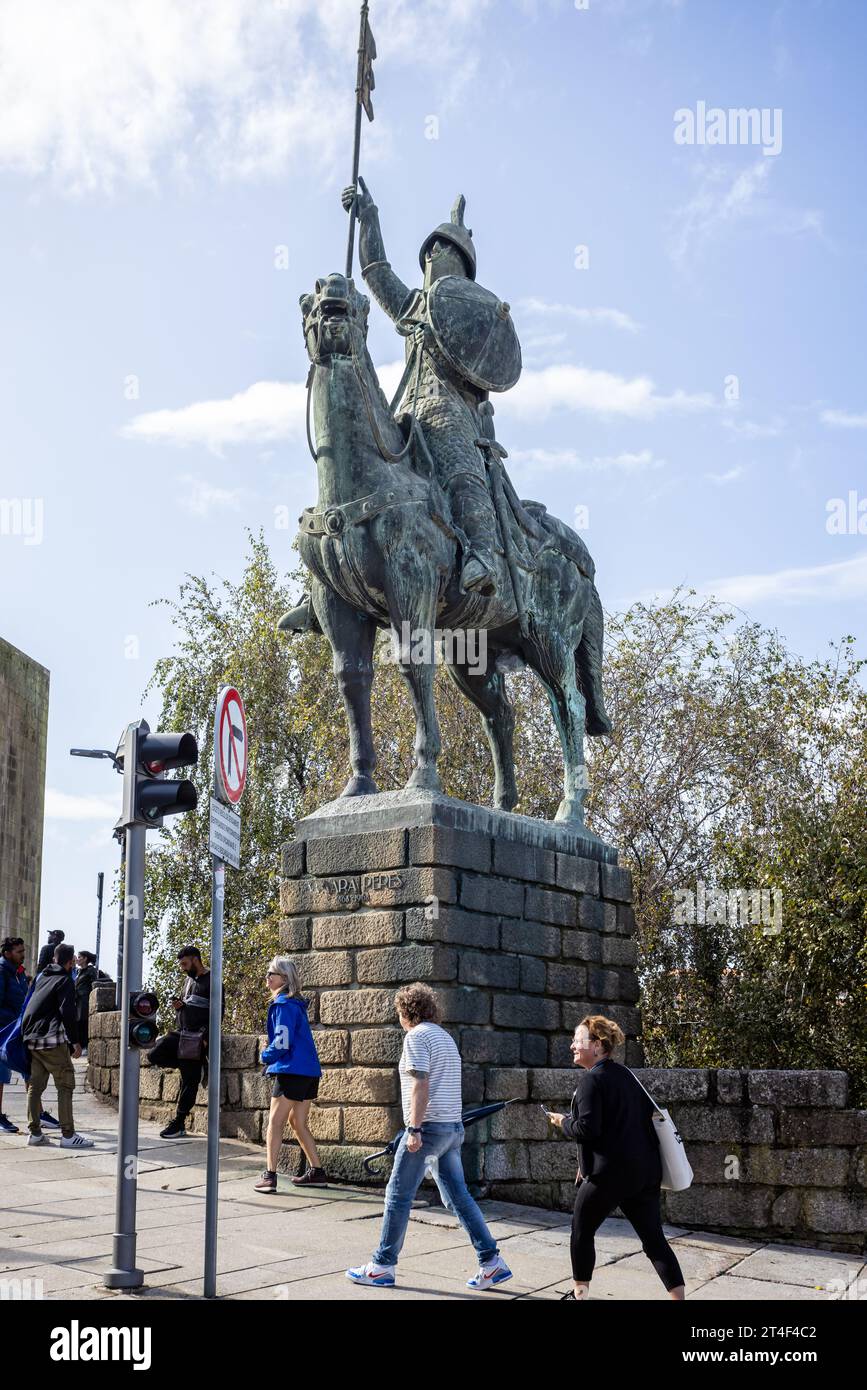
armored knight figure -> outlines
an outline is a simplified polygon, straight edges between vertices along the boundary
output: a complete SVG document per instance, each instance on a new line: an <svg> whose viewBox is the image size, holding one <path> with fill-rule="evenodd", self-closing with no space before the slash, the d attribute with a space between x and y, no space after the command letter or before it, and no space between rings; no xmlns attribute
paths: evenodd
<svg viewBox="0 0 867 1390"><path fill-rule="evenodd" d="M341 196L347 212L357 197L361 275L375 298L407 340L407 367L395 407L396 418L413 412L421 425L438 480L450 502L453 519L467 539L461 572L461 588L488 596L496 593L496 571L492 548L499 529L488 486L484 452L477 445L491 427L478 410L491 391L505 391L517 381L521 368L520 346L506 305L476 283L476 254L471 232L464 224L465 200L461 194L452 210L451 221L438 226L422 243L419 258L424 277L422 289L410 290L397 275L387 259L376 205L361 178L358 189L350 185ZM419 371L411 369L416 351L423 353Z"/></svg>

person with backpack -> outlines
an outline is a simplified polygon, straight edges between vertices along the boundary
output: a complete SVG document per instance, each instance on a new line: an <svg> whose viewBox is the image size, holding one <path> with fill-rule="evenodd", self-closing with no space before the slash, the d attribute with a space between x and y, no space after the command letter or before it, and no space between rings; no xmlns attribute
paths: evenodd
<svg viewBox="0 0 867 1390"><path fill-rule="evenodd" d="M22 937L6 937L0 944L0 1030L18 1020L28 992L28 981L24 970L25 944ZM3 1087L12 1081L12 1068L4 1062L0 1062L0 1133L17 1134L21 1131L3 1112Z"/></svg>
<svg viewBox="0 0 867 1390"><path fill-rule="evenodd" d="M297 967L289 958L278 956L271 960L266 978L272 997L267 1019L268 1046L260 1054L268 1077L272 1082L272 1095L266 1141L266 1169L255 1186L255 1190L268 1193L277 1192L277 1165L287 1119L306 1157L307 1167L303 1174L291 1180L295 1186L326 1186L328 1181L307 1122L311 1103L318 1093L321 1068L307 1014L309 1001L302 997Z"/></svg>
<svg viewBox="0 0 867 1390"><path fill-rule="evenodd" d="M44 1145L47 1141L42 1129L42 1096L50 1078L57 1088L62 1148L80 1149L93 1147L93 1142L75 1131L72 1098L76 1084L72 1059L81 1056L75 1007L74 986L71 975L75 958L75 948L65 943L55 948L54 959L37 978L23 1015L22 1036L30 1054L31 1074L28 1096L29 1145Z"/></svg>

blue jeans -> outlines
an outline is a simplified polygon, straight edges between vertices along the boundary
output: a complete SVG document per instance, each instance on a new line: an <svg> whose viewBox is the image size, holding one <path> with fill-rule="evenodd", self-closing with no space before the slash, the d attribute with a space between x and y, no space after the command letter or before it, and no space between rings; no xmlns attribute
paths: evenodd
<svg viewBox="0 0 867 1390"><path fill-rule="evenodd" d="M445 1206L457 1217L475 1248L480 1265L491 1263L499 1253L478 1206L467 1189L461 1159L464 1128L461 1123L423 1123L421 1148L412 1154L407 1148L407 1133L403 1135L396 1153L392 1173L386 1190L384 1217L379 1246L372 1259L378 1264L389 1266L396 1265L405 1237L413 1200L428 1167L436 1182Z"/></svg>

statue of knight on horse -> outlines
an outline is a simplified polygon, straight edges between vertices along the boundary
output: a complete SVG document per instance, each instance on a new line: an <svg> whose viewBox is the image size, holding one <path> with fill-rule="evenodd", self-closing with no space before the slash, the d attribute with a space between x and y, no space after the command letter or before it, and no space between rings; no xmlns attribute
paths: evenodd
<svg viewBox="0 0 867 1390"><path fill-rule="evenodd" d="M505 685L505 671L528 664L544 683L563 747L565 776L557 820L582 826L586 783L583 736L610 733L601 684L603 621L592 559L579 535L539 503L519 500L503 465L507 454L495 437L490 393L508 390L521 376L521 350L508 305L476 282L476 253L461 194L446 221L426 237L420 249L423 287L410 290L387 259L376 205L358 171L361 108L370 115L373 44L362 8L354 181L341 195L351 220L346 274L332 272L301 298L304 336L311 364L308 380L308 442L318 470L319 500L300 517L299 550L312 578L309 597L279 621L282 632L319 630L329 639L349 725L352 774L342 796L375 793L370 707L374 641L379 628L400 633L399 662L412 698L416 721L413 770L408 785L438 791L440 738L433 696L435 658L419 660L419 649L434 652L434 630L483 629L488 660L483 670L447 657L447 671L463 693L479 708L495 766L494 806L510 811L518 801L512 742L514 720ZM369 299L357 291L351 272L355 218L363 280L406 341L406 367L392 403L387 402L366 346ZM431 641L419 648L417 634L430 634Z"/></svg>

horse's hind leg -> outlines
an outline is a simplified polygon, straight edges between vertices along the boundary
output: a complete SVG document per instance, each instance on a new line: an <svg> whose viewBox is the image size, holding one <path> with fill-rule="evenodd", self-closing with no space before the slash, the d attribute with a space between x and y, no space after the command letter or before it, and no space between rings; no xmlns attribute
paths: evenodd
<svg viewBox="0 0 867 1390"><path fill-rule="evenodd" d="M334 672L344 704L348 725L352 774L340 796L352 796L377 792L372 775L376 760L371 726L371 691L373 672L373 648L377 629L374 621L348 604L335 592L318 581L313 582L311 595L313 608L320 625L332 648Z"/></svg>
<svg viewBox="0 0 867 1390"><path fill-rule="evenodd" d="M467 662L457 663L449 662L447 668L450 676L462 693L473 702L480 711L483 728L490 747L495 773L493 805L500 810L512 811L518 799L515 777L513 744L514 712L508 699L504 675L493 668L480 672Z"/></svg>
<svg viewBox="0 0 867 1390"><path fill-rule="evenodd" d="M561 741L564 758L564 796L555 815L555 820L584 825L583 805L587 794L587 777L584 757L585 701L578 684L573 647L557 635L549 634L546 642L528 651L528 660L544 684Z"/></svg>
<svg viewBox="0 0 867 1390"><path fill-rule="evenodd" d="M414 583L404 583L399 594L390 575L386 582L386 595L393 627L397 635L398 663L409 692L415 716L414 767L406 786L436 791L443 790L436 765L442 748L434 698L435 656L434 644L435 618L435 584L433 578L426 586L417 576Z"/></svg>

